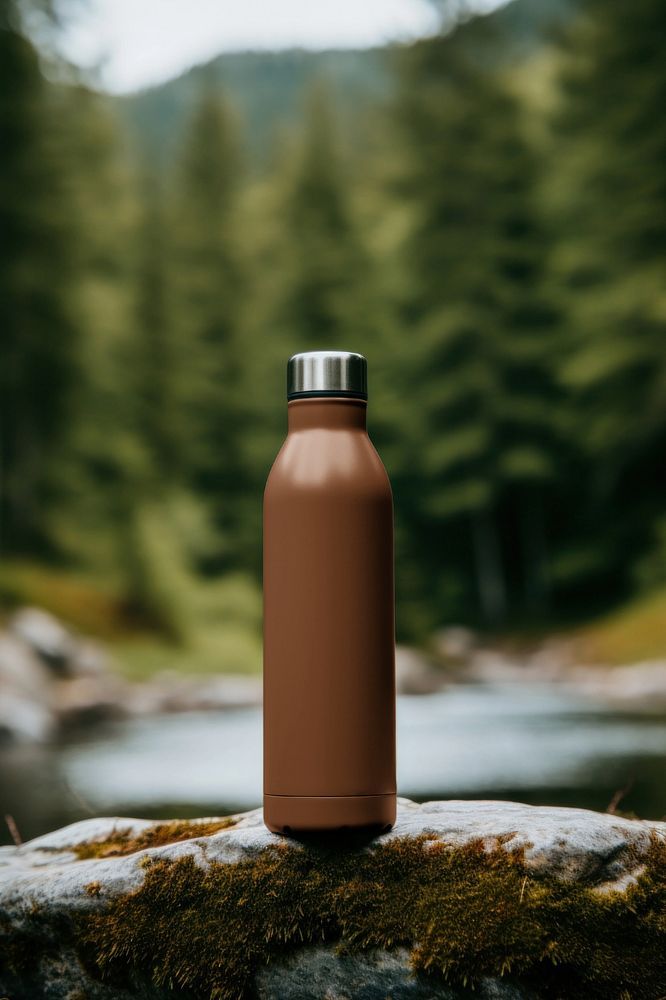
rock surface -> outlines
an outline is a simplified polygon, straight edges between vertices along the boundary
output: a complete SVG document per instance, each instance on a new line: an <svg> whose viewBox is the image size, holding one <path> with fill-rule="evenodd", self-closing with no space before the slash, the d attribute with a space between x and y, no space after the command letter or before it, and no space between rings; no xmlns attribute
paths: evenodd
<svg viewBox="0 0 666 1000"><path fill-rule="evenodd" d="M426 695L437 691L444 687L447 682L446 674L434 665L429 658L419 651L412 648L398 645L395 652L396 686L397 693L407 695Z"/></svg>
<svg viewBox="0 0 666 1000"><path fill-rule="evenodd" d="M633 712L653 713L663 711L666 706L666 660L660 659L613 666L580 663L573 659L571 650L564 641L551 640L544 643L542 647L529 654L508 654L500 650L479 648L472 651L463 672L458 674L459 679L485 684L517 683L538 685L549 684L590 703Z"/></svg>
<svg viewBox="0 0 666 1000"><path fill-rule="evenodd" d="M69 729L134 715L198 711L215 711L260 705L262 697L262 677L226 674L211 676L182 675L165 671L145 682L132 684L124 680L102 645L77 634L43 609L26 607L16 611L9 620L5 631L0 631L0 745L18 743L44 743Z"/></svg>
<svg viewBox="0 0 666 1000"><path fill-rule="evenodd" d="M55 728L51 702L51 679L48 669L25 643L8 633L0 635L0 745L16 741L40 742L51 736Z"/></svg>
<svg viewBox="0 0 666 1000"><path fill-rule="evenodd" d="M125 714L129 687L114 671L109 658L100 645L77 635L48 613L38 608L22 608L11 617L6 631L0 634L0 743L46 742L67 726L91 723Z"/></svg>
<svg viewBox="0 0 666 1000"><path fill-rule="evenodd" d="M208 676L162 672L149 681L133 686L128 709L133 715L205 711L216 711L257 706L262 702L262 676L223 674Z"/></svg>
<svg viewBox="0 0 666 1000"><path fill-rule="evenodd" d="M182 993L150 981L150 957L144 969L123 980L106 981L89 953L81 952L77 926L92 915L103 915L114 902L140 892L151 872L191 859L197 870L251 863L266 856L279 859L314 850L311 844L276 837L264 828L260 809L231 818L229 825L210 833L212 820L198 820L181 829L171 823L176 842L158 843L167 825L136 819L111 818L82 821L18 847L0 848L0 995L15 1000L121 1000L132 997L229 997L246 995L230 984L227 992L200 987ZM397 824L391 832L366 843L329 842L325 854L314 854L310 867L329 864L331 854L371 858L370 871L378 852L417 839L425 860L436 847L451 853L478 844L481 858L504 854L521 858L520 904L525 888L560 886L561 906L582 889L605 904L619 905L644 879L651 851L666 843L666 823L635 821L584 810L525 806L516 803L457 801L417 804L400 799ZM340 935L333 930L330 940L277 952L251 970L251 986L262 1000L386 1000L469 997L503 1000L588 993L554 994L541 989L538 981L512 977L509 959L505 976L480 974L471 993L470 987L414 973L411 950L421 943L395 941L395 947L336 948ZM604 996L658 997L658 991L624 992L627 983L619 982L617 994L609 990ZM627 934L631 937L633 904L627 903ZM652 905L650 891L642 889L642 906ZM488 893L488 870L483 869L483 892ZM664 898L654 895L654 907L663 906ZM160 846L140 847L152 838ZM483 974L483 953L479 950L479 970ZM654 953L654 962L663 962L663 954ZM662 910L660 933L666 939ZM615 908L605 920L618 919ZM178 908L179 896L168 905ZM483 938L483 914L478 937ZM188 879L178 891L187 892ZM424 876L423 894L429 892Z"/></svg>

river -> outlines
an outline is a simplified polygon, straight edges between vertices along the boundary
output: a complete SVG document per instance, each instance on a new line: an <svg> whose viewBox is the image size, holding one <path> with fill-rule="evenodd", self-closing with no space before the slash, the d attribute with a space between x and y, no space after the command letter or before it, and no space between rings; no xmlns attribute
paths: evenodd
<svg viewBox="0 0 666 1000"><path fill-rule="evenodd" d="M434 695L398 698L398 778L400 794L419 800L435 798L503 798L541 804L580 806L604 810L619 790L627 790L619 807L650 819L666 815L666 715L621 713L547 685L503 683L453 686ZM189 713L135 718L102 726L46 747L14 747L0 751L0 814L11 814L24 840L69 822L96 814L158 817L214 815L255 807L261 800L261 710L254 708L212 713ZM9 832L3 823L0 839L8 843Z"/></svg>

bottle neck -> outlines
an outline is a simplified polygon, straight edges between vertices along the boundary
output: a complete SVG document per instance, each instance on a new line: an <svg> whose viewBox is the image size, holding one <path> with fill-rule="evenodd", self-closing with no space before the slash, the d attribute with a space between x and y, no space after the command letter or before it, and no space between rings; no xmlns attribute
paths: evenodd
<svg viewBox="0 0 666 1000"><path fill-rule="evenodd" d="M291 400L288 404L288 431L291 432L317 428L331 430L349 430L366 431L367 401L348 397L310 397L312 398Z"/></svg>

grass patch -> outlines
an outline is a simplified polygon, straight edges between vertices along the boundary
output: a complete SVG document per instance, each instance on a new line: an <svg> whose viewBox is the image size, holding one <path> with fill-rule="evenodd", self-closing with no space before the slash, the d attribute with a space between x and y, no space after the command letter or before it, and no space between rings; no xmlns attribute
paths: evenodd
<svg viewBox="0 0 666 1000"><path fill-rule="evenodd" d="M616 611L580 629L573 634L574 648L579 662L619 665L653 659L666 658L666 587L636 600Z"/></svg>
<svg viewBox="0 0 666 1000"><path fill-rule="evenodd" d="M242 573L209 580L187 577L181 602L184 610L181 640L175 641L137 612L111 583L101 583L97 578L73 571L20 562L7 562L0 567L0 607L7 613L17 607L29 605L43 608L80 633L101 639L105 642L124 676L132 680L143 680L163 671L197 674L233 673L257 674L261 669L261 591L256 581Z"/></svg>
<svg viewBox="0 0 666 1000"><path fill-rule="evenodd" d="M209 581L198 581L191 586L189 596L189 622L185 638L181 643L174 643L155 635L132 636L116 642L112 648L123 672L129 679L142 680L166 670L182 673L203 674L230 673L252 674L261 672L262 651L261 630L261 594L257 584L243 574L234 574L227 577Z"/></svg>
<svg viewBox="0 0 666 1000"><path fill-rule="evenodd" d="M109 586L105 586L94 578L82 574L25 562L5 561L0 568L0 606L7 612L21 606L36 606L44 609L82 633L108 640L136 631L139 626L128 610L120 594Z"/></svg>
<svg viewBox="0 0 666 1000"><path fill-rule="evenodd" d="M198 635L180 646L162 640L144 636L117 642L110 647L122 674L129 680L137 681L146 680L164 671L174 672L182 674L211 675L223 673L246 674L258 674L261 670L261 641L260 636L240 628L222 627L218 630Z"/></svg>

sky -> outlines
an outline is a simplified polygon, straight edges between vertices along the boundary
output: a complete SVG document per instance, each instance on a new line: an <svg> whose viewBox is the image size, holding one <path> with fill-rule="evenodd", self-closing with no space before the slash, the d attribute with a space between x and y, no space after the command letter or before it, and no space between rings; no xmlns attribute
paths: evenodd
<svg viewBox="0 0 666 1000"><path fill-rule="evenodd" d="M102 86L115 93L126 92L162 82L222 52L249 49L281 49L296 46L313 49L370 46L422 36L436 30L437 20L434 6L425 0L256 0L89 0L77 5L62 38L62 48L66 56L78 65L94 69ZM471 0L471 5L480 10L490 10L507 0Z"/></svg>

